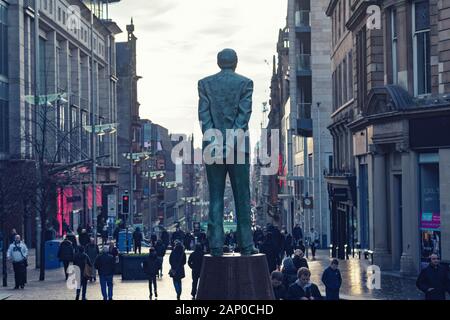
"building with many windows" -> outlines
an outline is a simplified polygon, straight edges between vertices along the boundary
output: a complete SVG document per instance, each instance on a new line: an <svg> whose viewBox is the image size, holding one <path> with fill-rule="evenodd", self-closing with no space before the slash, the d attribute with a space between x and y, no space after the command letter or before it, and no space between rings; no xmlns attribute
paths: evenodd
<svg viewBox="0 0 450 320"><path fill-rule="evenodd" d="M332 241L339 249L335 254L344 256L342 249L346 244L348 250L359 245L374 251L374 263L380 266L382 270L391 269L407 274L417 274L422 266L426 264L431 253L438 253L444 262L450 262L450 217L449 213L450 141L450 42L450 2L439 0L396 1L354 1L330 1L327 13L332 18L334 43L332 57L333 71L337 79L333 88L334 108L330 129L333 135L335 159L333 169L328 175L332 221ZM375 4L380 5L377 10L368 7ZM374 12L368 19L366 12ZM344 58L348 59L344 68Z"/></svg>
<svg viewBox="0 0 450 320"><path fill-rule="evenodd" d="M279 104L280 130L280 144L281 150L279 175L281 200L281 222L289 231L297 222L305 230L313 228L320 234L321 245L328 246L328 194L322 172L327 169L332 152L331 147L331 137L326 127L332 109L330 59L331 23L324 12L329 1L288 0L287 27L280 32L278 44L279 64L278 71L278 92L272 102L274 111Z"/></svg>
<svg viewBox="0 0 450 320"><path fill-rule="evenodd" d="M92 181L89 160L93 158L90 135L88 126L96 125L99 135L96 139L97 185L96 189L98 213L105 217L108 211L106 197L116 193L117 179L117 140L112 123L117 123L115 57L115 35L122 31L106 14L94 15L91 26L91 12L86 1L72 0L9 0L0 2L0 159L5 164L23 161L32 162L41 156L46 164L54 168L64 165L66 169L58 173L65 176L64 182L54 187L57 197L49 212L49 219L57 219L60 233L63 220L75 229L80 225L92 224ZM39 6L38 30L35 29L36 2ZM101 131L100 124L112 124L110 130ZM39 98L36 102L34 96L36 88ZM74 165L84 160L84 167Z"/></svg>

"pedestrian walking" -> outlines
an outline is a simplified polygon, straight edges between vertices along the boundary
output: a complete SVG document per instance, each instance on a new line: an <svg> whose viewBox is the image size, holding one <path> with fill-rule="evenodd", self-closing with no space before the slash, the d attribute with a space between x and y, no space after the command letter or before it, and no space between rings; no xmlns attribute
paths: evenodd
<svg viewBox="0 0 450 320"><path fill-rule="evenodd" d="M101 292L102 292L103 300L113 300L113 279L115 268L115 259L109 252L109 247L104 246L102 250L102 254L98 255L96 259L94 265L98 272L100 280Z"/></svg>
<svg viewBox="0 0 450 320"><path fill-rule="evenodd" d="M286 299L287 291L285 286L283 283L283 275L281 272L277 271L273 271L271 274L271 281L274 293L275 299L276 300L284 300Z"/></svg>
<svg viewBox="0 0 450 320"><path fill-rule="evenodd" d="M297 246L299 243L303 238L303 231L299 224L296 224L292 232L293 234L294 246Z"/></svg>
<svg viewBox="0 0 450 320"><path fill-rule="evenodd" d="M28 264L27 259L28 255L28 251L27 247L24 242L21 241L20 235L16 234L14 242L10 244L7 253L7 259L12 261L15 278L15 289L24 288L27 281L27 268Z"/></svg>
<svg viewBox="0 0 450 320"><path fill-rule="evenodd" d="M155 297L156 298L158 298L156 277L158 273L159 267L158 257L155 248L151 247L150 248L149 255L147 259L143 262L143 269L146 274L148 277L149 295L149 299L152 300L153 292L152 288L153 286Z"/></svg>
<svg viewBox="0 0 450 320"><path fill-rule="evenodd" d="M99 254L99 249L97 245L95 243L95 239L91 237L90 242L86 247L85 251L87 255L88 255L91 262L95 262L96 259ZM96 279L96 270L95 266L93 266L92 271L92 273L89 280L90 282L94 281L95 283Z"/></svg>
<svg viewBox="0 0 450 320"><path fill-rule="evenodd" d="M326 268L321 278L322 282L325 286L326 290L326 300L339 300L339 291L342 283L342 279L340 271L338 268L339 263L337 259L332 259L330 266Z"/></svg>
<svg viewBox="0 0 450 320"><path fill-rule="evenodd" d="M181 295L182 291L182 282L181 280L185 277L185 273L184 266L186 263L186 257L185 250L183 246L181 241L176 240L174 249L173 249L169 258L169 261L171 268L169 272L170 277L172 277L177 296L177 300L180 300Z"/></svg>
<svg viewBox="0 0 450 320"><path fill-rule="evenodd" d="M79 268L80 274L80 282L79 286L76 291L76 300L79 300L81 290L81 296L82 300L86 300L87 282L91 272L93 265L88 256L85 252L85 248L80 245L74 257L74 261L73 264Z"/></svg>
<svg viewBox="0 0 450 320"><path fill-rule="evenodd" d="M284 249L287 257L291 257L294 253L294 250L293 237L288 233L285 238L284 245Z"/></svg>
<svg viewBox="0 0 450 320"><path fill-rule="evenodd" d="M191 295L193 300L195 300L197 292L198 281L199 281L202 264L203 260L204 253L201 245L197 244L194 251L189 257L188 261L188 265L192 270L192 286Z"/></svg>
<svg viewBox="0 0 450 320"><path fill-rule="evenodd" d="M266 257L268 264L270 274L273 270L277 270L277 268L280 264L279 253L278 255L278 250L274 241L272 233L268 233L263 243L260 247L260 252L266 255Z"/></svg>
<svg viewBox="0 0 450 320"><path fill-rule="evenodd" d="M134 253L136 254L138 250L140 255L141 254L141 250L143 238L143 235L139 227L137 227L132 236L133 237L134 249Z"/></svg>
<svg viewBox="0 0 450 320"><path fill-rule="evenodd" d="M65 276L65 277L66 282L68 278L68 274L67 272L70 262L73 262L74 254L74 248L72 244L72 242L67 239L67 235L66 237L65 235L63 240L60 244L57 255L59 260L63 263Z"/></svg>
<svg viewBox="0 0 450 320"><path fill-rule="evenodd" d="M317 285L310 282L310 278L311 274L308 268L300 268L297 275L298 279L289 287L287 295L287 300L322 300L322 297Z"/></svg>
<svg viewBox="0 0 450 320"><path fill-rule="evenodd" d="M422 291L425 295L425 300L446 300L445 292L447 291L450 295L450 284L448 267L440 264L439 256L436 254L432 254L430 257L430 262L428 266L421 271L416 282L417 288Z"/></svg>
<svg viewBox="0 0 450 320"><path fill-rule="evenodd" d="M86 229L82 229L80 234L79 235L78 239L79 243L80 246L85 247L89 244L90 240L89 234L88 234Z"/></svg>
<svg viewBox="0 0 450 320"><path fill-rule="evenodd" d="M161 278L163 275L163 263L164 257L166 253L166 247L161 239L156 241L155 250L157 255L159 271L159 277Z"/></svg>
<svg viewBox="0 0 450 320"><path fill-rule="evenodd" d="M319 234L314 229L313 227L312 229L311 227L309 236L310 242L311 251L313 260L315 259L315 256L316 250L319 246L320 242L319 241Z"/></svg>
<svg viewBox="0 0 450 320"><path fill-rule="evenodd" d="M302 250L298 249L297 248L294 252L293 262L297 271L301 268L304 267L309 269L308 263L306 259L304 258L304 254Z"/></svg>
<svg viewBox="0 0 450 320"><path fill-rule="evenodd" d="M293 284L297 279L297 272L298 270L295 266L292 258L290 257L286 257L283 261L283 266L281 271L283 276L283 284L285 288L289 288L291 284Z"/></svg>

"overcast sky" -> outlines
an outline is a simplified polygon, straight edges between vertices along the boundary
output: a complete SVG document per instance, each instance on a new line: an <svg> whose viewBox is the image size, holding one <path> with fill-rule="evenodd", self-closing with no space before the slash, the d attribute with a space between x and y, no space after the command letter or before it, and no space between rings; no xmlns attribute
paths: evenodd
<svg viewBox="0 0 450 320"><path fill-rule="evenodd" d="M262 119L262 103L269 100L269 91L272 68L272 57L276 52L276 45L279 29L285 27L287 8L287 0L123 0L117 4L111 5L110 17L117 22L124 32L117 37L117 41L126 41L126 26L133 16L135 27L135 34L138 39L137 48L138 74L143 77L139 82L138 97L141 104L140 114L141 118L146 118L169 129L170 133L194 133L197 147L201 145L201 133L197 116L197 80L219 71L216 61L217 52L224 48L232 48L237 51L239 60L237 72L254 80L253 112L250 124L252 146L256 143Z"/></svg>

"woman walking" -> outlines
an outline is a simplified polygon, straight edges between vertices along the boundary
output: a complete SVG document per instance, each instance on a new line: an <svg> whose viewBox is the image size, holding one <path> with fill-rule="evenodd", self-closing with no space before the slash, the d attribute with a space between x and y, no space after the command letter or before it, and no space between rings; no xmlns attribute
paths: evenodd
<svg viewBox="0 0 450 320"><path fill-rule="evenodd" d="M90 260L88 255L85 252L85 251L84 247L80 246L77 252L74 257L74 261L73 264L78 267L80 271L81 285L76 291L76 300L79 300L80 292L81 291L82 296L82 300L87 300L86 297L87 282L88 280L88 274L90 274L89 270L91 270L93 265Z"/></svg>
<svg viewBox="0 0 450 320"><path fill-rule="evenodd" d="M170 277L172 277L174 286L177 294L177 300L180 300L181 295L182 291L182 284L181 280L185 277L185 273L184 266L186 263L186 257L185 250L180 240L175 240L175 246L169 257L169 261L171 268L169 272Z"/></svg>

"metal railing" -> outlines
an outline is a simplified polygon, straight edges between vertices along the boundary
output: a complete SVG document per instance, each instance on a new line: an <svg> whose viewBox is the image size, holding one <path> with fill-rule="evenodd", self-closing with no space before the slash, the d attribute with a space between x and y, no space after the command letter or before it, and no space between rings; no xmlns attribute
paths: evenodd
<svg viewBox="0 0 450 320"><path fill-rule="evenodd" d="M297 70L302 71L310 71L311 69L311 54L298 54L297 57Z"/></svg>
<svg viewBox="0 0 450 320"><path fill-rule="evenodd" d="M310 27L310 16L311 12L307 10L300 10L295 12L295 26L298 27Z"/></svg>

